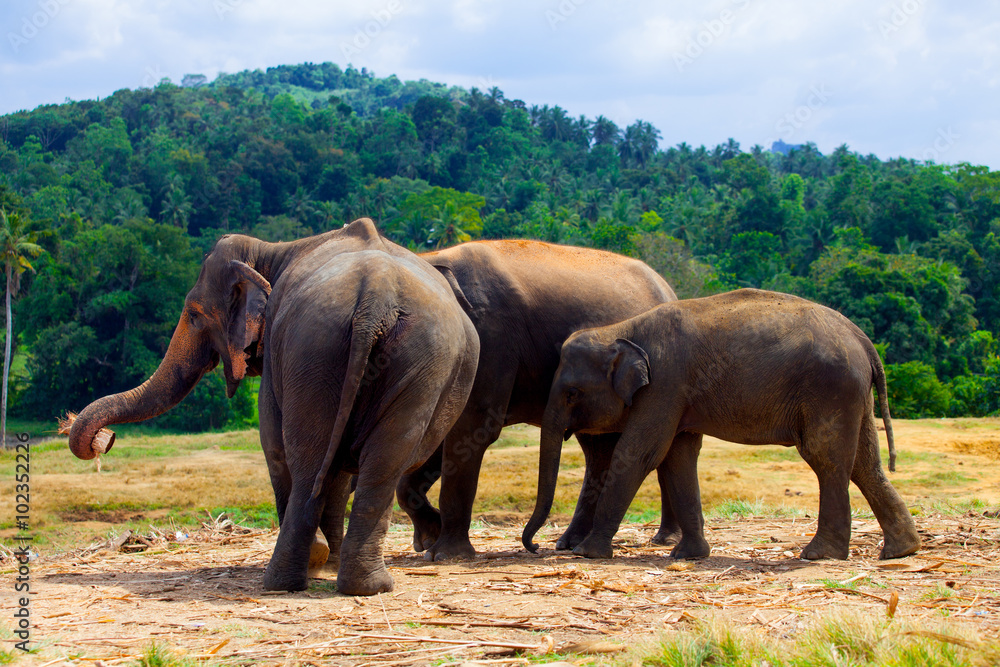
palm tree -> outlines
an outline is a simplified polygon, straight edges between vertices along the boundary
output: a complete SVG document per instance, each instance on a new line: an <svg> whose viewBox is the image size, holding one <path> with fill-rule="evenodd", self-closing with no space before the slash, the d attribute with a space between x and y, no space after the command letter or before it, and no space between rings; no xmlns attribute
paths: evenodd
<svg viewBox="0 0 1000 667"><path fill-rule="evenodd" d="M436 249L471 240L471 235L462 227L467 227L472 221L459 210L457 204L449 199L442 208L434 206L434 217L429 220L432 226L427 243L433 243Z"/></svg>
<svg viewBox="0 0 1000 667"><path fill-rule="evenodd" d="M633 224L638 216L638 208L635 201L627 190L619 190L614 197L611 206L611 216L614 221L624 224Z"/></svg>
<svg viewBox="0 0 1000 667"><path fill-rule="evenodd" d="M139 194L127 188L123 188L120 192L122 193L121 198L115 205L115 214L114 221L118 223L124 223L130 220L145 218L147 213L146 208Z"/></svg>
<svg viewBox="0 0 1000 667"><path fill-rule="evenodd" d="M19 289L21 275L26 270L35 271L28 260L41 254L43 249L35 243L37 236L34 232L26 231L24 222L17 213L8 214L0 208L0 260L5 268L6 280L6 333L2 395L0 399L0 443L6 443L6 420L7 400L12 338L13 334L11 302L13 296Z"/></svg>
<svg viewBox="0 0 1000 667"><path fill-rule="evenodd" d="M583 200L582 213L585 218L591 222L595 222L601 214L603 210L604 193L599 189L590 189L583 193Z"/></svg>
<svg viewBox="0 0 1000 667"><path fill-rule="evenodd" d="M316 210L320 227L319 232L327 231L335 227L341 216L340 207L336 201L319 201L316 206Z"/></svg>
<svg viewBox="0 0 1000 667"><path fill-rule="evenodd" d="M311 198L307 190L300 185L293 194L288 197L285 203L286 210L293 217L303 226L311 228L313 220L315 216L315 203Z"/></svg>
<svg viewBox="0 0 1000 667"><path fill-rule="evenodd" d="M581 114L577 120L573 124L573 132L575 141L585 148L589 148L593 133L593 123L585 116Z"/></svg>
<svg viewBox="0 0 1000 667"><path fill-rule="evenodd" d="M385 211L391 198L391 194L389 188L389 181L384 178L378 178L373 185L366 186L375 209L378 223L384 222L385 216Z"/></svg>
<svg viewBox="0 0 1000 667"><path fill-rule="evenodd" d="M619 155L625 165L634 162L640 167L645 167L655 154L662 134L652 124L645 121L640 120L627 127L619 147Z"/></svg>
<svg viewBox="0 0 1000 667"><path fill-rule="evenodd" d="M161 210L161 218L164 222L187 230L189 219L194 210L189 198L185 192L183 179L176 173L170 180Z"/></svg>
<svg viewBox="0 0 1000 667"><path fill-rule="evenodd" d="M621 131L612 121L600 114L594 122L592 134L594 145L609 145L613 146L617 144L621 136Z"/></svg>

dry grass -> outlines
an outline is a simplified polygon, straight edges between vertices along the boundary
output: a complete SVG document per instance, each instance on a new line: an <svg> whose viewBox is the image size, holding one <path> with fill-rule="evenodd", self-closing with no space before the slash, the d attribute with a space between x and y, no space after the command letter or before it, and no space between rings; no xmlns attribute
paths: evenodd
<svg viewBox="0 0 1000 667"><path fill-rule="evenodd" d="M32 525L43 545L66 549L120 526L139 529L153 521L195 526L209 513L227 509L250 524L268 528L273 520L273 498L256 431L197 435L120 438L111 452L102 457L102 473L96 473L94 462L74 459L62 438L31 447ZM900 464L890 480L916 512L1000 504L1000 419L949 419L894 422ZM732 500L754 501L773 512L816 513L819 495L815 476L793 448L743 446L706 438L699 465L703 502L708 513L718 508L726 513ZM502 439L486 452L474 516L495 523L519 522L533 509L537 477L538 429L522 425L505 429ZM574 439L565 444L552 521L563 524L572 512L583 476L583 455ZM633 520L658 521L659 494L654 475L646 479L629 512ZM13 481L13 452L0 452L0 480ZM13 493L0 496L0 517L13 517ZM851 486L852 502L856 510L865 514L869 508L858 490ZM0 539L14 535L11 518L0 524ZM402 512L397 512L396 521L405 522ZM436 502L437 484L430 496Z"/></svg>

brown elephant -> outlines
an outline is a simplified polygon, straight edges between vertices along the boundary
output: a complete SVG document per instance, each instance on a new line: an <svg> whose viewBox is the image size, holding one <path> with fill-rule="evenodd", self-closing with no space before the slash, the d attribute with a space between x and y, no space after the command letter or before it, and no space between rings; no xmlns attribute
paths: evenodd
<svg viewBox="0 0 1000 667"><path fill-rule="evenodd" d="M72 425L69 444L76 457L94 458L93 436L105 425L148 419L174 407L221 359L230 397L246 374L261 375L259 402L261 440L274 492L280 527L276 547L264 575L264 588L275 590L306 589L308 563L318 525L337 534L343 530L342 473L358 474L356 497L340 554L337 588L347 594L370 595L393 588L380 551L397 482L402 474L417 467L432 453L458 417L472 388L478 354L478 336L443 277L419 257L381 237L371 221L363 218L335 231L289 243L267 243L238 234L221 238L204 260L198 281L188 295L166 355L151 378L136 389L102 398L87 406Z"/></svg>
<svg viewBox="0 0 1000 667"><path fill-rule="evenodd" d="M537 507L523 532L523 542L531 551L538 547L530 541L549 513L556 484L562 439L573 433L622 432L611 462L610 477L597 502L592 530L573 552L589 557L611 557L613 537L645 475L665 462L669 468L668 493L683 536L671 555L679 558L707 556L696 468L698 448L671 444L679 432L690 431L738 443L794 445L819 478L820 504L817 532L802 552L803 559L848 558L852 514L847 487L852 480L864 494L885 534L881 558L903 557L916 551L921 543L911 515L883 472L873 411L872 386L876 389L889 445L889 468L894 470L895 454L883 366L869 338L839 312L797 297L779 293L748 289L667 304L617 324L576 332L565 342L543 421Z"/></svg>
<svg viewBox="0 0 1000 667"><path fill-rule="evenodd" d="M425 552L429 559L474 555L469 529L483 455L506 425L521 423L540 425L564 340L579 328L605 325L639 314L656 305L677 299L667 282L641 261L604 251L522 240L474 241L420 256L444 274L475 325L482 348L474 386L465 410L439 450L421 468L403 477L397 489L397 501L414 522L414 549ZM585 477L573 519L558 543L560 548L572 548L590 532L594 506L602 488L618 433L579 435L586 462ZM670 544L678 530L665 492L660 529L653 542ZM441 476L440 513L427 501L426 491ZM684 433L680 438L697 447L702 436Z"/></svg>

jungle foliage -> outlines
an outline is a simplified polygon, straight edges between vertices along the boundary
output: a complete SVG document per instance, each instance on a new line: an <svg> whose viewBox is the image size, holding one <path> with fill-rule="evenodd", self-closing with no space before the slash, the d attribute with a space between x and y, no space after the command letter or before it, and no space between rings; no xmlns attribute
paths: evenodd
<svg viewBox="0 0 1000 667"><path fill-rule="evenodd" d="M531 238L604 248L641 258L663 274L683 297L701 296L746 285L795 293L839 309L878 343L887 365L893 411L899 417L991 414L1000 410L998 345L1000 334L1000 172L968 164L946 165L860 155L843 146L825 156L809 143L782 154L729 142L712 148L681 145L659 150L660 131L642 120L621 129L605 116L572 118L559 106L530 106L493 88L486 92L375 76L365 70L310 63L220 76L215 81L180 87L166 80L151 88L119 91L104 99L45 106L0 117L0 208L22 217L45 251L23 277L22 295L15 303L12 409L23 417L49 418L145 380L161 358L202 257L224 233L241 232L278 242L328 230L360 216L371 216L388 237L419 252L477 238ZM253 421L253 388L243 386L236 402L225 401L223 380L211 375L181 407L161 418L161 426L180 429L216 428Z"/></svg>

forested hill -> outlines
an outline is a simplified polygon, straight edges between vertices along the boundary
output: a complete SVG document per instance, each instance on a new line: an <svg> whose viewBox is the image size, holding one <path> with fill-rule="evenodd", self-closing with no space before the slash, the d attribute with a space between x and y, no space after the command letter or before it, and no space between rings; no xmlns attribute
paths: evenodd
<svg viewBox="0 0 1000 667"><path fill-rule="evenodd" d="M972 164L943 165L859 155L844 146L824 156L811 144L774 154L755 146L747 153L734 140L715 147L675 146L660 150L658 129L643 121L621 128L604 116L571 118L560 106L533 106L506 98L499 89L469 91L425 81L407 82L325 62L220 76L213 82L189 75L181 87L165 81L151 89L122 90L100 101L67 102L0 117L0 200L6 225L22 222L46 250L25 274L14 310L13 410L23 416L46 418L143 381L160 360L203 254L222 233L240 231L269 240L286 240L330 229L359 216L371 216L389 238L419 251L476 238L521 237L606 248L640 257L666 276L683 298L745 285L796 293L832 306L849 316L877 342L887 364L894 415L984 415L1000 410L998 345L1000 334L1000 174ZM161 425L201 429L253 418L249 389L227 403L220 378L211 377Z"/></svg>

